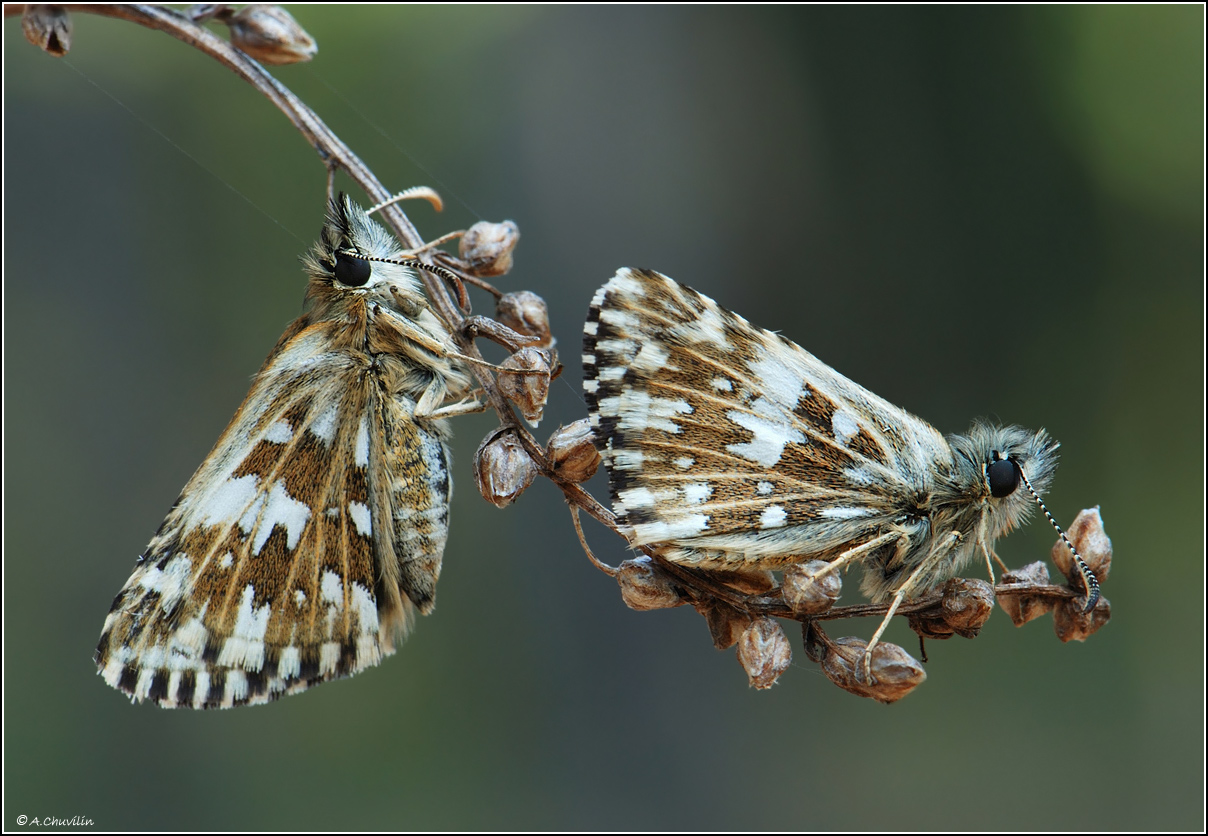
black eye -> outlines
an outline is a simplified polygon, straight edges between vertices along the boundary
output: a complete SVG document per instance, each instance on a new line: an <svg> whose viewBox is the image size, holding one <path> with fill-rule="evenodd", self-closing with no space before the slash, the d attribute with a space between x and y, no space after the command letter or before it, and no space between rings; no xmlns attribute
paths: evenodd
<svg viewBox="0 0 1208 836"><path fill-rule="evenodd" d="M335 257L335 278L341 283L348 286L363 286L369 280L372 270L371 263L362 258L343 252L336 252Z"/></svg>
<svg viewBox="0 0 1208 836"><path fill-rule="evenodd" d="M992 496L997 498L1001 498L1011 495L1018 487L1020 474L1017 465L1009 460L1000 460L991 463L987 469L987 478Z"/></svg>

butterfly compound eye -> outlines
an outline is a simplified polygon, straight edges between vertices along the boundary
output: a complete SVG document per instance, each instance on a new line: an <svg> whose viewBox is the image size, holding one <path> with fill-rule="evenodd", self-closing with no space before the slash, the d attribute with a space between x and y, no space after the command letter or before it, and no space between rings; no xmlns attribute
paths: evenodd
<svg viewBox="0 0 1208 836"><path fill-rule="evenodd" d="M370 263L366 260L347 253L337 252L335 256L335 278L344 285L357 287L365 285L373 271Z"/></svg>
<svg viewBox="0 0 1208 836"><path fill-rule="evenodd" d="M992 496L996 498L1002 498L1010 495L1018 488L1020 473L1016 464L1009 460L999 460L990 464L987 470L987 478Z"/></svg>

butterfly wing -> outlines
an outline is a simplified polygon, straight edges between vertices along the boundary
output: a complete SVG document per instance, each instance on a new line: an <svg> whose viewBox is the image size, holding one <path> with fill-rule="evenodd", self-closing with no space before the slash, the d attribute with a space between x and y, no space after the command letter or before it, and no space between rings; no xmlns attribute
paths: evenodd
<svg viewBox="0 0 1208 836"><path fill-rule="evenodd" d="M261 703L327 680L352 675L388 656L416 610L430 611L445 541L450 490L445 430L438 422L415 422L415 401L384 386L383 372L355 351L334 350L333 323L308 323L305 316L287 332L258 375L247 398L209 456L188 484L112 606L96 653L104 680L138 700L151 699L166 707L208 708Z"/></svg>
<svg viewBox="0 0 1208 836"><path fill-rule="evenodd" d="M669 544L662 552L671 559L719 569L773 568L811 556L824 556L871 537L909 513L952 453L944 438L931 426L843 377L792 342L753 325L708 298L660 274L624 268L595 294L584 329L584 384L596 443L608 467L614 510L635 544Z"/></svg>

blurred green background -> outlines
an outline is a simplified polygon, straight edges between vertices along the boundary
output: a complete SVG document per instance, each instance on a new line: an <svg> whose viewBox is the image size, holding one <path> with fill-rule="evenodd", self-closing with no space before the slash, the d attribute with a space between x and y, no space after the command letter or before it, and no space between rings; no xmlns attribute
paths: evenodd
<svg viewBox="0 0 1208 836"><path fill-rule="evenodd" d="M304 283L297 259L321 227L325 170L280 114L222 67L166 36L112 20L76 14L74 49L60 61L25 44L16 18L5 22L5 585L5 829L19 816L89 817L103 830L450 829L1201 830L1203 823L1204 447L1203 8L1082 7L1070 8L295 8L321 48L313 64L276 70L393 189L428 183L447 198L443 215L416 204L412 217L429 238L481 219L515 219L523 233L514 271L499 284L544 295L567 366L539 435L587 414L579 393L579 331L592 292L622 265L656 268L798 342L844 374L951 433L980 416L1049 430L1064 446L1049 506L1067 524L1080 508L1100 504L1117 559L1105 588L1115 619L1084 645L1060 645L1047 618L1017 630L999 611L976 641L931 642L927 684L889 708L834 688L803 655L771 692L751 691L732 654L713 650L703 621L689 609L634 613L581 553L557 491L540 483L504 512L477 497L469 466L489 416L457 420L454 517L436 611L381 668L265 707L207 714L131 706L97 677L90 658L109 604L179 490L218 436L281 330L299 313ZM1011 566L1046 557L1054 533L1039 520L998 545ZM623 560L622 542L593 524L588 536L604 560ZM914 649L913 635L896 623L888 638ZM872 620L844 631L870 636Z"/></svg>

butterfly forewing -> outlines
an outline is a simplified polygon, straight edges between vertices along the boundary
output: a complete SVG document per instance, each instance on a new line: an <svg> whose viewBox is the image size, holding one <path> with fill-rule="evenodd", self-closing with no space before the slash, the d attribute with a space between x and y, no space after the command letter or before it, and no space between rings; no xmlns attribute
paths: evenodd
<svg viewBox="0 0 1208 836"><path fill-rule="evenodd" d="M822 554L871 535L909 506L913 495L927 490L937 460L941 468L952 455L942 436L926 424L841 376L796 345L768 331L761 330L702 295L656 272L623 269L596 294L587 319L584 351L585 387L597 442L608 466L614 507L636 544L675 542L668 553L678 559L723 569L757 562L763 567L797 561L803 554Z"/></svg>
<svg viewBox="0 0 1208 836"><path fill-rule="evenodd" d="M160 528L112 606L97 650L97 663L106 681L138 700L150 699L163 706L205 708L259 703L362 670L388 656L416 610L431 611L446 535L450 486L444 422L416 419L416 399L442 371L437 360L423 368L396 334L397 313L384 305L388 295L344 288L327 273L325 260L340 246L388 258L384 237L365 236L367 220L351 203L336 204L312 268L313 309L288 329L258 374L247 398ZM380 342L394 347L398 354L369 349ZM405 284L404 274L387 274Z"/></svg>

